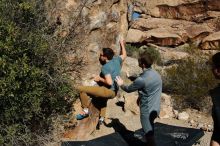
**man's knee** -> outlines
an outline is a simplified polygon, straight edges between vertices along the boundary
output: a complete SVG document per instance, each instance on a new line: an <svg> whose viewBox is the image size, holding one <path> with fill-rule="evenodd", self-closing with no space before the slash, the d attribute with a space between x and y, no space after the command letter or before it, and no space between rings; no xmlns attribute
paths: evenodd
<svg viewBox="0 0 220 146"><path fill-rule="evenodd" d="M76 89L76 90L80 92L83 92L85 88L85 86L78 86L74 88Z"/></svg>
<svg viewBox="0 0 220 146"><path fill-rule="evenodd" d="M115 93L112 93L111 97L109 98L112 99L116 96Z"/></svg>
<svg viewBox="0 0 220 146"><path fill-rule="evenodd" d="M115 97L115 92L111 90L104 87L100 90L102 90L103 97L105 97L109 99L111 99Z"/></svg>

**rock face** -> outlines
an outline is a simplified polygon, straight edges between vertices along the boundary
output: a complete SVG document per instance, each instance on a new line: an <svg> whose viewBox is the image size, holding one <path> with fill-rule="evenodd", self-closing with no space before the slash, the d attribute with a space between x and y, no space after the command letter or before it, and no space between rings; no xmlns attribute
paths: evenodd
<svg viewBox="0 0 220 146"><path fill-rule="evenodd" d="M63 138L67 139L78 140L86 139L95 129L99 119L99 112L98 107L97 109L94 103L93 103L91 104L90 105L89 109L91 113L89 116L89 117L79 121L77 126L73 129L68 131L63 134Z"/></svg>
<svg viewBox="0 0 220 146"><path fill-rule="evenodd" d="M152 43L156 45L163 46L170 46L175 47L187 43L194 43L202 49L218 49L219 47L218 39L216 37L211 39L207 40L207 36L211 35L212 38L212 33L220 30L219 23L220 15L219 17L220 8L220 4L218 0L155 0L150 0L144 1L138 0L134 5L134 11L141 13L140 18L139 18L130 23L130 28L128 31L127 41L130 43Z"/></svg>
<svg viewBox="0 0 220 146"><path fill-rule="evenodd" d="M220 31L213 33L204 38L202 42L201 47L204 49L219 49L220 47Z"/></svg>
<svg viewBox="0 0 220 146"><path fill-rule="evenodd" d="M173 118L174 116L173 109L173 105L171 100L171 96L169 96L163 93L161 97L161 109L159 117L162 119L165 118Z"/></svg>
<svg viewBox="0 0 220 146"><path fill-rule="evenodd" d="M154 17L158 17L174 19L183 19L191 21L191 20L195 20L206 16L204 16L207 10L208 11L219 11L220 9L220 5L218 0L148 0L144 2L140 0L138 0L136 6L138 7L135 9L141 13L144 13L150 15Z"/></svg>
<svg viewBox="0 0 220 146"><path fill-rule="evenodd" d="M48 19L50 23L56 25L56 32L61 30L60 34L66 35L71 32L71 28L77 36L78 35L81 40L80 44L78 46L85 44L87 44L80 48L80 54L84 54L87 64L86 70L90 69L90 73L95 73L93 74L99 73L99 61L98 63L99 51L104 47L110 47L117 53L119 53L119 38L125 38L128 29L127 14L127 0L111 0L107 1L103 0L81 0L83 1L75 0L69 0L65 1L59 0L55 1L51 0L46 0L45 4L48 14Z"/></svg>

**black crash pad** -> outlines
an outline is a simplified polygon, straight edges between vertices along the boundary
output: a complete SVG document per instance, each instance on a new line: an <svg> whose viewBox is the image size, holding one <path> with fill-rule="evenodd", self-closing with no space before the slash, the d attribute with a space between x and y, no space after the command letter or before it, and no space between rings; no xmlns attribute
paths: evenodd
<svg viewBox="0 0 220 146"><path fill-rule="evenodd" d="M157 145L158 146L191 146L197 142L204 134L203 130L198 129L183 127L176 126L160 123L155 123L155 137ZM127 129L126 128L118 119L113 119L112 123L106 126L113 127L115 131L116 132L111 134L87 141L66 141L62 143L62 146L142 146L147 145L135 137L134 136L134 132Z"/></svg>

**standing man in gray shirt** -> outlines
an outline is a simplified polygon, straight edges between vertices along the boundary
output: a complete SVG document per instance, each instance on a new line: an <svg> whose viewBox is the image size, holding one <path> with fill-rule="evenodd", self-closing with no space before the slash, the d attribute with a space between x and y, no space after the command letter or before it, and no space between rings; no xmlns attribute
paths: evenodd
<svg viewBox="0 0 220 146"><path fill-rule="evenodd" d="M154 137L154 121L159 114L160 110L160 101L162 90L162 83L161 76L150 66L152 65L154 61L150 54L146 51L139 55L138 62L143 71L140 75L140 76L136 78L132 84L128 85L129 86L124 85L123 81L120 77L116 77L116 81L119 86L120 86L122 90L129 93L131 92L138 91L139 95L140 115L140 119L143 130L144 131L147 143L147 146L154 146L156 145Z"/></svg>

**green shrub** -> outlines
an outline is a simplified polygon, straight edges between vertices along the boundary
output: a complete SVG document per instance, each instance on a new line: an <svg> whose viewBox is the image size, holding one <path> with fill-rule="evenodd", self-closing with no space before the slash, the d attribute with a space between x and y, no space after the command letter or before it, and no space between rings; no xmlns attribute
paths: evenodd
<svg viewBox="0 0 220 146"><path fill-rule="evenodd" d="M190 107L205 111L210 110L210 104L211 102L209 97L208 96L208 90L214 87L216 82L212 74L211 70L207 64L208 57L203 55L202 53L197 53L200 51L198 50L191 50L191 56L186 58L180 62L180 63L166 69L166 74L163 80L164 85L164 90L176 95L176 103L177 101L176 107L178 107L185 108Z"/></svg>
<svg viewBox="0 0 220 146"><path fill-rule="evenodd" d="M162 60L161 62L161 57L159 51L153 47L143 46L142 45L139 49L137 46L129 44L127 44L126 47L127 55L134 58L138 58L140 52L146 51L145 50L151 54L154 59L156 64L161 64Z"/></svg>
<svg viewBox="0 0 220 146"><path fill-rule="evenodd" d="M131 44L126 44L126 47L127 55L131 57L137 58L138 57L139 49L139 48Z"/></svg>
<svg viewBox="0 0 220 146"><path fill-rule="evenodd" d="M53 49L50 46L48 39L49 36L45 33L45 30L49 29L46 23L43 6L43 1L39 1L32 3L27 0L1 0L0 3L0 81L0 145L38 145L37 136L47 133L51 126L52 117L58 113L64 113L70 105L71 101L64 100L65 98L70 99L75 99L75 94L65 76L60 63L56 63L60 60L59 56L51 56L55 54L62 54L63 49L59 52L53 53Z"/></svg>
<svg viewBox="0 0 220 146"><path fill-rule="evenodd" d="M144 46L140 47L140 52L143 51L147 51L150 55L151 53L151 55L153 58L156 64L160 65L162 62L160 54L160 52L155 48L153 47Z"/></svg>

